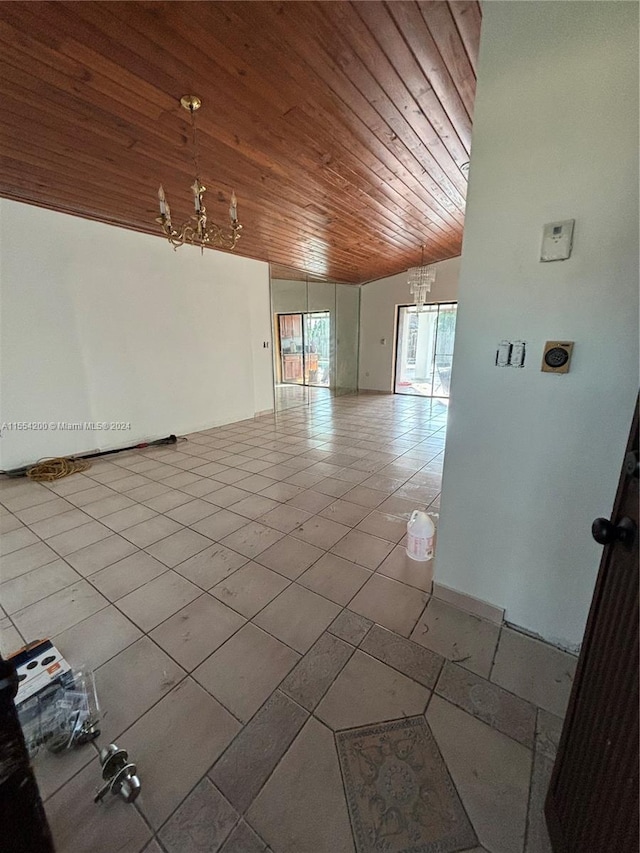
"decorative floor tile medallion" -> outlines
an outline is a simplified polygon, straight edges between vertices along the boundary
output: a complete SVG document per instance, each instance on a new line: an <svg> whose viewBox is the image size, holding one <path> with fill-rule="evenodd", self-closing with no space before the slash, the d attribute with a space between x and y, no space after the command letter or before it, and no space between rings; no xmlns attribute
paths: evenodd
<svg viewBox="0 0 640 853"><path fill-rule="evenodd" d="M477 840L428 726L422 716L338 733L336 737L352 825L358 853L451 853L475 847Z"/></svg>

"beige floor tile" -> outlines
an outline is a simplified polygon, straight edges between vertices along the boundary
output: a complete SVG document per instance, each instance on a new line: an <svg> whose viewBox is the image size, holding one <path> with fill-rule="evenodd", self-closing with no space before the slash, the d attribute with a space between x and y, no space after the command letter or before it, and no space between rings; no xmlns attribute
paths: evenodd
<svg viewBox="0 0 640 853"><path fill-rule="evenodd" d="M383 503L379 505L378 510L381 512L387 513L400 518L404 520L405 526L414 510L423 508L423 504L419 503L399 497L394 494L386 499Z"/></svg>
<svg viewBox="0 0 640 853"><path fill-rule="evenodd" d="M531 768L531 751L520 744L435 695L429 704L426 717L481 844L494 853L520 853L523 849Z"/></svg>
<svg viewBox="0 0 640 853"><path fill-rule="evenodd" d="M205 590L209 590L242 566L248 562L247 558L219 544L214 544L177 566L175 570L185 577Z"/></svg>
<svg viewBox="0 0 640 853"><path fill-rule="evenodd" d="M152 510L160 513L164 513L177 507L186 504L194 498L191 492L187 493L184 491L170 490L158 496L144 501L145 506Z"/></svg>
<svg viewBox="0 0 640 853"><path fill-rule="evenodd" d="M506 735L521 743L528 748L533 748L536 722L536 707L473 673L447 661L439 679L436 692L444 698Z"/></svg>
<svg viewBox="0 0 640 853"><path fill-rule="evenodd" d="M212 515L217 511L215 506L208 502L199 499L195 499L177 506L166 511L166 515L170 518L184 525L191 525L202 520Z"/></svg>
<svg viewBox="0 0 640 853"><path fill-rule="evenodd" d="M15 613L12 618L19 630L28 642L38 638L53 636L74 625L108 605L108 600L83 579Z"/></svg>
<svg viewBox="0 0 640 853"><path fill-rule="evenodd" d="M135 757L143 782L142 790L136 804L153 827L157 829L185 797L223 751L240 728L239 723L217 702L191 679L187 677L127 731L124 740L131 755Z"/></svg>
<svg viewBox="0 0 640 853"><path fill-rule="evenodd" d="M138 487L148 485L151 481L142 475L134 474L119 479L111 483L110 487L117 491L126 493Z"/></svg>
<svg viewBox="0 0 640 853"><path fill-rule="evenodd" d="M244 618L208 594L203 594L169 618L152 631L150 636L184 668L190 672L246 623Z"/></svg>
<svg viewBox="0 0 640 853"><path fill-rule="evenodd" d="M300 576L308 567L312 565L325 553L320 549L301 540L289 536L285 536L256 557L256 561L293 580Z"/></svg>
<svg viewBox="0 0 640 853"><path fill-rule="evenodd" d="M329 520L320 516L316 515L293 530L291 535L317 547L326 550L330 548L343 538L351 529L344 525Z"/></svg>
<svg viewBox="0 0 640 853"><path fill-rule="evenodd" d="M349 610L344 609L329 627L328 631L338 637L355 646L360 644L372 626L373 622Z"/></svg>
<svg viewBox="0 0 640 853"><path fill-rule="evenodd" d="M331 496L323 495L315 491L309 490L299 492L299 493L287 501L291 506L313 513L318 513L334 502L335 499Z"/></svg>
<svg viewBox="0 0 640 853"><path fill-rule="evenodd" d="M126 529L122 532L122 536L140 548L144 548L183 529L182 525L162 515L157 516Z"/></svg>
<svg viewBox="0 0 640 853"><path fill-rule="evenodd" d="M168 571L138 589L119 599L118 606L130 619L144 631L148 632L153 628L201 594L201 589L173 571Z"/></svg>
<svg viewBox="0 0 640 853"><path fill-rule="evenodd" d="M250 620L254 616L288 586L289 581L281 575L254 562L249 562L212 588L211 594Z"/></svg>
<svg viewBox="0 0 640 853"><path fill-rule="evenodd" d="M202 534L217 542L221 541L224 537L243 527L247 524L246 518L224 509L219 509L204 519L191 525L193 529Z"/></svg>
<svg viewBox="0 0 640 853"><path fill-rule="evenodd" d="M136 505L124 508L106 515L101 518L101 522L115 532L120 532L127 528L153 517L158 514L148 507L137 503Z"/></svg>
<svg viewBox="0 0 640 853"><path fill-rule="evenodd" d="M536 750L533 759L533 767L530 790L526 839L524 853L553 853L544 813L544 803L550 785L554 762L543 753Z"/></svg>
<svg viewBox="0 0 640 853"><path fill-rule="evenodd" d="M212 540L190 529L185 528L147 547L146 551L169 567L173 568L198 553L211 546Z"/></svg>
<svg viewBox="0 0 640 853"><path fill-rule="evenodd" d="M540 708L537 715L535 749L541 752L549 758L555 760L559 744L563 726L563 719Z"/></svg>
<svg viewBox="0 0 640 853"><path fill-rule="evenodd" d="M260 518L260 522L280 531L284 533L289 533L295 528L299 526L312 517L311 513L298 509L287 504L278 504L275 508L265 514Z"/></svg>
<svg viewBox="0 0 640 853"><path fill-rule="evenodd" d="M353 484L333 477L328 477L313 486L313 490L323 494L339 498L353 488Z"/></svg>
<svg viewBox="0 0 640 853"><path fill-rule="evenodd" d="M277 482L261 491L261 494L266 497L271 498L279 502L288 502L305 491L302 486L288 482ZM303 506L298 508L304 509Z"/></svg>
<svg viewBox="0 0 640 853"><path fill-rule="evenodd" d="M230 486L236 483L241 484L242 481L250 476L248 472L233 468L225 468L215 475L215 479L223 489L225 485Z"/></svg>
<svg viewBox="0 0 640 853"><path fill-rule="evenodd" d="M62 559L53 562L4 583L0 584L0 600L5 611L9 614L13 613L47 597L47 596L81 580L81 576L70 567Z"/></svg>
<svg viewBox="0 0 640 853"><path fill-rule="evenodd" d="M284 537L282 533L259 523L246 521L244 526L222 540L222 544L251 559L255 558L268 548Z"/></svg>
<svg viewBox="0 0 640 853"><path fill-rule="evenodd" d="M93 488L87 489L67 496L67 500L75 506L84 508L94 502L100 500L110 497L114 494L113 490L104 485L96 485Z"/></svg>
<svg viewBox="0 0 640 853"><path fill-rule="evenodd" d="M323 473L314 473L306 470L302 470L294 473L283 482L305 489L311 489L317 484L327 479Z"/></svg>
<svg viewBox="0 0 640 853"><path fill-rule="evenodd" d="M263 853L267 853L265 844L244 820L240 820L238 824L222 847L220 853Z"/></svg>
<svg viewBox="0 0 640 853"><path fill-rule="evenodd" d="M241 483L242 489L253 493L263 492L263 491L271 486L276 485L277 481L259 474L255 474L243 479Z"/></svg>
<svg viewBox="0 0 640 853"><path fill-rule="evenodd" d="M99 785L101 779L99 763L96 757L92 762L61 789L46 803L46 812L54 840L56 853L94 853L103 849L107 838L109 849L122 851L122 853L139 853L151 837L151 831L136 809L124 807L121 799L110 796L98 808L89 794Z"/></svg>
<svg viewBox="0 0 640 853"><path fill-rule="evenodd" d="M61 556L64 557L86 546L106 538L111 535L111 530L99 522L91 519L89 522L59 534L53 536L46 541L48 545Z"/></svg>
<svg viewBox="0 0 640 853"><path fill-rule="evenodd" d="M297 580L299 584L341 605L346 605L370 577L371 573L368 569L330 553L326 553Z"/></svg>
<svg viewBox="0 0 640 853"><path fill-rule="evenodd" d="M167 571L167 567L143 551L137 552L109 566L90 576L90 582L98 588L100 592L112 602L116 601Z"/></svg>
<svg viewBox="0 0 640 853"><path fill-rule="evenodd" d="M238 502L233 505L233 512L251 519L255 519L259 518L267 512L281 506L278 502L262 495L252 494L251 496Z"/></svg>
<svg viewBox="0 0 640 853"><path fill-rule="evenodd" d="M133 489L127 492L127 497L137 502L142 502L164 494L169 491L171 487L163 482L153 482Z"/></svg>
<svg viewBox="0 0 640 853"><path fill-rule="evenodd" d="M70 511L75 507L63 498L55 498L32 507L16 511L16 516L25 524L30 525L35 522L51 517L59 513Z"/></svg>
<svg viewBox="0 0 640 853"><path fill-rule="evenodd" d="M275 691L268 700L230 745L208 774L219 789L239 812L244 812L251 803L308 718L308 714L298 705L279 691Z"/></svg>
<svg viewBox="0 0 640 853"><path fill-rule="evenodd" d="M491 676L491 680L519 696L560 717L564 717L570 693L577 662L577 658L550 645L508 628L503 628Z"/></svg>
<svg viewBox="0 0 640 853"><path fill-rule="evenodd" d="M434 688L444 662L442 657L378 625L374 625L361 643L360 648L377 659L401 672L415 681L430 689Z"/></svg>
<svg viewBox="0 0 640 853"><path fill-rule="evenodd" d="M337 500L319 513L323 517L349 527L355 527L359 522L369 514L370 508L344 500Z"/></svg>
<svg viewBox="0 0 640 853"><path fill-rule="evenodd" d="M360 471L350 467L346 467L332 474L335 479L339 479L352 484L352 487L360 484L370 476L367 472Z"/></svg>
<svg viewBox="0 0 640 853"><path fill-rule="evenodd" d="M83 508L83 512L91 517L99 520L111 514L130 507L135 506L135 502L125 495L112 492L110 496L89 504Z"/></svg>
<svg viewBox="0 0 640 853"><path fill-rule="evenodd" d="M18 631L8 617L2 617L0 620L0 653L5 658L16 651L24 645L24 640Z"/></svg>
<svg viewBox="0 0 640 853"><path fill-rule="evenodd" d="M141 637L141 631L117 609L113 606L109 606L60 633L52 637L52 641L72 667L79 668L86 666L95 670Z"/></svg>
<svg viewBox="0 0 640 853"><path fill-rule="evenodd" d="M55 754L42 747L35 756L30 759L43 803L47 800L90 762L95 760L97 753L97 749L93 743ZM95 782L96 788L100 781L99 770L96 769L97 774Z"/></svg>
<svg viewBox="0 0 640 853"><path fill-rule="evenodd" d="M246 491L241 488L241 482L237 485L227 485L213 493L210 500L216 505L223 508L231 507L240 501L251 496L250 492Z"/></svg>
<svg viewBox="0 0 640 853"><path fill-rule="evenodd" d="M433 561L419 562L408 557L405 546L397 545L379 566L376 572L422 590L428 593L432 591L433 571Z"/></svg>
<svg viewBox="0 0 640 853"><path fill-rule="evenodd" d="M389 496L391 495L407 481L408 477L396 476L392 476L387 473L383 473L384 469L366 479L361 483L364 487L380 491Z"/></svg>
<svg viewBox="0 0 640 853"><path fill-rule="evenodd" d="M367 582L350 603L349 609L403 636L408 637L429 599L426 593L375 573Z"/></svg>
<svg viewBox="0 0 640 853"><path fill-rule="evenodd" d="M377 507L382 504L386 497L385 493L372 489L366 487L359 484L344 495L344 499L352 503L355 503L372 509Z"/></svg>
<svg viewBox="0 0 640 853"><path fill-rule="evenodd" d="M38 537L30 530L26 527L21 526L17 518L18 528L8 532L3 532L0 541L0 556L4 556L10 553L38 542Z"/></svg>
<svg viewBox="0 0 640 853"><path fill-rule="evenodd" d="M295 652L264 631L252 624L247 624L193 672L193 677L238 718L244 722L249 720L296 663L300 656Z"/></svg>
<svg viewBox="0 0 640 853"><path fill-rule="evenodd" d="M237 822L239 815L209 779L205 777L198 784L167 822L158 835L168 853L217 853Z"/></svg>
<svg viewBox="0 0 640 853"><path fill-rule="evenodd" d="M313 711L353 653L355 648L332 634L325 632L302 658L283 682L280 689L308 711Z"/></svg>
<svg viewBox="0 0 640 853"><path fill-rule="evenodd" d="M38 542L14 552L2 558L2 577L3 581L7 581L47 564L59 559L59 555L44 543Z"/></svg>
<svg viewBox="0 0 640 853"><path fill-rule="evenodd" d="M433 597L419 620L411 636L414 641L436 652L485 678L488 678L500 632L500 626L480 618Z"/></svg>
<svg viewBox="0 0 640 853"><path fill-rule="evenodd" d="M378 511L373 511L357 525L357 529L361 531L395 543L396 543L407 533L407 525L404 520L392 515Z"/></svg>
<svg viewBox="0 0 640 853"><path fill-rule="evenodd" d="M154 704L187 675L169 656L147 637L142 637L95 670L97 692L101 707L101 734L97 742L99 747L103 748L116 739Z"/></svg>
<svg viewBox="0 0 640 853"><path fill-rule="evenodd" d="M430 695L430 691L389 666L357 650L346 665L316 709L315 715L336 731L423 713Z"/></svg>
<svg viewBox="0 0 640 853"><path fill-rule="evenodd" d="M18 511L28 509L55 499L57 495L48 489L41 487L34 483L29 483L30 488L24 492L14 493L8 497L3 493L0 497L0 503L12 512L17 513Z"/></svg>
<svg viewBox="0 0 640 853"><path fill-rule="evenodd" d="M138 549L133 544L117 534L113 534L108 537L72 553L65 558L68 563L81 574L86 577L135 553Z"/></svg>
<svg viewBox="0 0 640 853"><path fill-rule="evenodd" d="M361 531L357 529L349 530L347 535L333 546L332 552L344 558L357 563L371 570L375 570L389 554L393 548L393 543Z"/></svg>
<svg viewBox="0 0 640 853"><path fill-rule="evenodd" d="M331 732L313 717L306 724L249 810L247 816L250 823L277 853L301 853L306 850L315 853L355 853L335 746Z"/></svg>
<svg viewBox="0 0 640 853"><path fill-rule="evenodd" d="M193 473L202 477L213 477L222 472L227 470L226 466L212 460L213 461L206 462L199 464L193 469Z"/></svg>
<svg viewBox="0 0 640 853"><path fill-rule="evenodd" d="M340 612L339 606L294 583L287 588L253 619L254 623L301 653L305 653Z"/></svg>

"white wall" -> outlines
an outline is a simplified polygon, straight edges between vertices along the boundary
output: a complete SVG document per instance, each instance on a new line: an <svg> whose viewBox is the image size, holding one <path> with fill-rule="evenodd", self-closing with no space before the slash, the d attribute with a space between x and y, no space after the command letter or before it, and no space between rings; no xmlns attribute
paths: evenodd
<svg viewBox="0 0 640 853"><path fill-rule="evenodd" d="M493 2L484 4L471 170L459 290L459 308L435 580L505 608L507 620L568 647L580 644L601 552L589 534L593 518L611 511L638 384L638 5L624 2ZM545 264L538 261L543 223L568 218L577 220L573 255L569 260ZM539 372L543 345L548 338L576 341L570 373L562 377ZM494 367L496 345L502 338L528 341L527 364L523 370Z"/></svg>
<svg viewBox="0 0 640 853"><path fill-rule="evenodd" d="M2 309L0 422L21 421L49 422L130 421L130 432L4 431L0 443L0 468L11 469L47 456L126 446L141 440L188 432L249 417L273 406L270 353L261 343L271 339L268 264L228 254L186 246L173 253L166 240L4 200L0 204L1 305Z"/></svg>
<svg viewBox="0 0 640 853"><path fill-rule="evenodd" d="M361 286L359 376L359 389L392 392L395 346L395 321L398 305L411 304L406 272L371 282ZM454 258L436 264L437 270L436 280L429 297L428 302L457 301L460 258Z"/></svg>

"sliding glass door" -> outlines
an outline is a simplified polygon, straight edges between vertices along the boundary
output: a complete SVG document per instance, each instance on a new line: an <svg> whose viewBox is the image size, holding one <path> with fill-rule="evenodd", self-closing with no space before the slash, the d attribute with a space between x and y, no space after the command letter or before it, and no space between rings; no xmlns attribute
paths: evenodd
<svg viewBox="0 0 640 853"><path fill-rule="evenodd" d="M398 307L396 349L395 392L401 394L409 394L430 397L449 398L450 384L457 307L457 303L437 303L426 305L420 308L414 305Z"/></svg>
<svg viewBox="0 0 640 853"><path fill-rule="evenodd" d="M280 381L284 384L291 384L329 387L331 378L331 335L329 310L316 312L301 312L278 315Z"/></svg>

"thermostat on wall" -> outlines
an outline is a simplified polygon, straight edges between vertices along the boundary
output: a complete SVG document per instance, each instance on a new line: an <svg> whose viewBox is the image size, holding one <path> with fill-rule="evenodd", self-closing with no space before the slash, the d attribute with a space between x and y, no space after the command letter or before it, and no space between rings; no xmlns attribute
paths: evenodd
<svg viewBox="0 0 640 853"><path fill-rule="evenodd" d="M542 372L561 374L569 372L569 368L574 342L551 341L547 341L544 348L542 364L541 368Z"/></svg>
<svg viewBox="0 0 640 853"><path fill-rule="evenodd" d="M568 259L571 254L575 219L558 222L549 223L544 226L540 261L547 262Z"/></svg>

